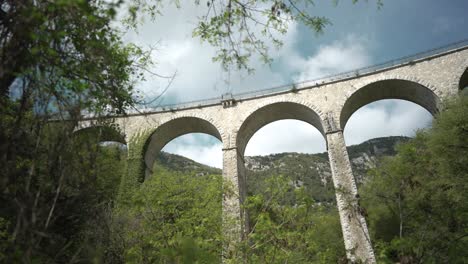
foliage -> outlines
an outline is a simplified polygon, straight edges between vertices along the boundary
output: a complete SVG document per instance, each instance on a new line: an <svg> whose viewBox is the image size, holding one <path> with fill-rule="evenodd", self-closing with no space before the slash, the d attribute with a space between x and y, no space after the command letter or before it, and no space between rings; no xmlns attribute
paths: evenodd
<svg viewBox="0 0 468 264"><path fill-rule="evenodd" d="M161 164L168 169L172 171L176 171L184 173L193 173L202 175L205 174L220 174L222 173L221 169L216 168L201 164L187 158L174 154L168 153L161 151L156 159L156 164Z"/></svg>
<svg viewBox="0 0 468 264"><path fill-rule="evenodd" d="M169 171L162 167L158 167L152 177L146 180L138 190L132 195L130 206L118 208L118 216L127 220L125 234L126 247L124 252L125 262L130 263L216 263L220 261L222 244L221 221L221 175L196 175L189 173L183 174Z"/></svg>
<svg viewBox="0 0 468 264"><path fill-rule="evenodd" d="M262 157L249 157L248 159L262 168L257 169L253 168L248 168L247 174L248 192L250 196L256 194L261 190L265 189L265 182L274 177L281 174L289 176L292 183L298 186L303 186L309 196L314 198L316 202L330 203L334 203L335 196L333 186L329 172L329 168L328 157L315 154L307 154L286 153L282 154L278 154ZM293 199L293 191L287 194L289 200Z"/></svg>
<svg viewBox="0 0 468 264"><path fill-rule="evenodd" d="M148 65L148 54L133 45L124 45L120 39L120 33L114 30L110 25L118 5L102 1L38 1L0 1L0 165L2 169L0 180L0 208L2 261L9 263L21 262L25 263L76 262L89 260L89 255L86 251L99 243L85 243L87 226L93 225L89 219L99 219L111 206L123 167L116 163L106 163L121 154L109 154L100 147L94 137L78 136L74 133L84 110L98 117L111 113L122 113L129 107L135 104L133 85L142 69ZM109 125L98 118L93 123ZM67 120L63 122L51 122L51 119Z"/></svg>
<svg viewBox="0 0 468 264"><path fill-rule="evenodd" d="M77 244L80 250L78 262L85 260L100 263L118 263L114 260L121 258L122 250L116 247L115 242L111 234L115 219L113 216L113 211L117 200L119 188L120 179L126 172L126 149L122 145L113 143L108 145L100 145L97 150L95 161L88 165L95 168L97 178L91 179L82 179L89 181L86 183L81 183L76 188L77 192L81 193L82 197L81 203L83 204L80 209L83 215L76 235L73 239L73 243Z"/></svg>
<svg viewBox="0 0 468 264"><path fill-rule="evenodd" d="M219 263L221 259L221 249L225 238L222 231L221 206L221 176L201 173L200 168L192 172L171 170L166 167L167 160L186 163L178 157L164 157L165 162L156 166L154 174L132 193L130 200L118 206L113 217L120 222L113 229L112 236L123 238L115 243L121 245L125 263L183 263L187 261L199 263ZM336 206L316 203L304 188L295 189L288 177L273 177L263 182L259 193L248 198L246 208L249 212L252 229L245 242L235 248L242 250L250 263L325 263L346 261L344 247Z"/></svg>
<svg viewBox="0 0 468 264"><path fill-rule="evenodd" d="M115 15L117 4L107 4L101 1L37 1L26 0L22 1L2 1L1 5L0 32L1 36L0 49L0 98L3 104L10 95L15 95L23 100L33 100L29 103L33 105L44 115L49 109L71 112L85 109L95 114L103 112L122 112L134 103L133 92L133 82L139 78L141 72L150 62L146 53L135 45L124 45L120 39L120 34L111 27L111 21Z"/></svg>
<svg viewBox="0 0 468 264"><path fill-rule="evenodd" d="M398 153L395 157L386 159L381 166L372 171L371 178L368 184L364 185L362 192L364 206L368 208L371 233L375 242L377 254L381 262L420 263L464 263L468 262L468 256L465 250L468 246L468 148L468 114L468 98L463 96L447 103L445 110L438 115L433 124L432 129L421 131L417 134L416 138L405 144L399 146Z"/></svg>
<svg viewBox="0 0 468 264"><path fill-rule="evenodd" d="M44 263L49 262L76 262L81 258L88 258L85 253L82 232L89 221L96 218L106 209L110 207L116 193L119 179L123 171L123 165L115 161L123 162L120 149L113 150L101 147L96 143L85 137L71 137L70 125L64 124L48 124L42 128L37 136L33 133L23 135L21 144L16 145L17 157L9 163L4 163L3 170L2 185L0 218L11 224L7 225L8 239L2 243L4 247L5 261L10 263L17 262L29 263L34 262Z"/></svg>
<svg viewBox="0 0 468 264"><path fill-rule="evenodd" d="M322 204L315 203L313 197L309 196L304 188L299 188L291 191L292 186L288 178L280 176L269 178L261 193L249 197L246 204L249 213L252 230L248 236L247 255L249 263L346 263L346 258L339 219L336 207ZM291 202L291 193L294 194Z"/></svg>

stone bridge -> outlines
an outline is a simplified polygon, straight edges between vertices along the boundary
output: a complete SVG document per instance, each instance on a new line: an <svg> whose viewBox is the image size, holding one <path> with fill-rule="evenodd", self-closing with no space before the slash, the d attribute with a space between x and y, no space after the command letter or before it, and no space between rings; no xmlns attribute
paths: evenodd
<svg viewBox="0 0 468 264"><path fill-rule="evenodd" d="M246 196L246 183L244 161L244 154L247 144L254 133L262 127L274 121L285 119L295 119L309 123L320 131L326 141L347 257L352 261L361 261L365 263L376 263L365 219L360 213L358 192L347 152L343 131L350 116L362 106L383 99L401 99L413 102L436 114L440 108L442 99L455 95L468 84L468 43L464 42L460 45L432 52L428 55L407 59L392 65L384 65L370 71L352 72L341 78L295 84L290 88L250 97L230 97L199 105L189 105L175 109L159 109L155 111L110 117L119 130L111 131L106 128L101 141L120 141L128 146L129 173L122 178L121 194L144 181L152 171L156 156L167 143L179 136L189 133L204 133L214 136L222 142L224 187L223 206L223 226L225 234L234 242L241 240L249 229L248 219L241 206ZM80 123L80 129L100 129L93 118L87 118ZM229 253L233 248L232 243L223 249Z"/></svg>

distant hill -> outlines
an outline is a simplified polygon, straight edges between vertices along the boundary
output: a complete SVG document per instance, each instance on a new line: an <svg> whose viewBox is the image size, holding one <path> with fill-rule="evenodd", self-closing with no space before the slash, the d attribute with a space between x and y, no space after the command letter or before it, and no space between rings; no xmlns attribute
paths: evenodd
<svg viewBox="0 0 468 264"><path fill-rule="evenodd" d="M246 157L247 178L248 192L251 194L260 189L263 183L266 179L275 175L283 175L291 177L293 181L291 184L296 187L304 186L315 200L321 202L334 202L335 197L329 162L328 158L328 154L326 152L315 154L284 153L262 156ZM404 137L383 137L369 140L360 144L347 147L354 175L358 184L360 184L364 181L366 173L370 168L374 168L377 164L379 158L383 156L390 156L395 155L395 145L402 141L406 141L410 138Z"/></svg>
<svg viewBox="0 0 468 264"><path fill-rule="evenodd" d="M315 200L319 202L333 202L335 198L328 157L328 154L326 152L315 154L289 153L272 154L265 156L259 156L245 157L247 176L248 193L252 194L261 189L264 181L270 177L277 175L284 175L292 178L291 186L296 187L304 186ZM363 183L367 170L376 166L379 158L383 156L390 156L395 155L395 144L406 141L410 138L404 137L384 137L372 139L357 145L349 146L348 151L353 170L356 180L359 184ZM210 167L181 156L162 152L159 156L157 162L158 164L175 171L196 173L196 175L215 174L221 174L221 169Z"/></svg>
<svg viewBox="0 0 468 264"><path fill-rule="evenodd" d="M162 151L158 156L156 160L156 164L161 165L170 170L181 172L189 172L199 174L221 174L221 169L208 166L197 162L185 157L179 155L167 153Z"/></svg>

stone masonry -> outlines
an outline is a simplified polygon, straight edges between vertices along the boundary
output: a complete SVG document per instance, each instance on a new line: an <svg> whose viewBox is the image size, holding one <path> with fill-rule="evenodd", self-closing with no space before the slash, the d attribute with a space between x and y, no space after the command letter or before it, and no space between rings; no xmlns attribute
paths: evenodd
<svg viewBox="0 0 468 264"><path fill-rule="evenodd" d="M326 140L347 256L353 262L376 263L365 219L360 213L358 192L344 141L343 131L350 116L359 108L369 103L383 99L403 99L419 104L433 114L437 114L442 99L458 94L463 79L467 79L468 56L467 46L428 57L383 69L370 73L324 83L305 83L295 86L294 90L275 93L240 100L230 99L213 104L181 109L112 117L114 123L119 127L122 137L110 138L105 140L116 140L128 144L129 168L139 173L137 178L123 178L121 191L139 184L151 173L157 153L171 140L183 134L198 132L211 135L219 139L223 146L223 175L224 179L223 214L223 226L225 233L233 243L224 247L225 253L234 252L234 242L241 240L249 228L247 217L241 207L246 195L246 187L244 161L244 152L248 142L255 132L266 124L283 119L294 119L304 121L317 128L323 135ZM94 122L91 118L81 122L81 128L86 129L92 127Z"/></svg>

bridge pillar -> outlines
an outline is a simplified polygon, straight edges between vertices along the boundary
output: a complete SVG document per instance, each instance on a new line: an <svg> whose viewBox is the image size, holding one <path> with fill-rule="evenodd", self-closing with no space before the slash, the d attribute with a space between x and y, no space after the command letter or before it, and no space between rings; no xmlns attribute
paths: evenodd
<svg viewBox="0 0 468 264"><path fill-rule="evenodd" d="M126 172L122 175L119 189L118 202L120 204L125 204L131 201L130 197L136 188L138 188L145 178L145 171L149 171L145 163L144 156L145 144L148 138L151 134L149 130L141 133L133 134L127 133L127 165Z"/></svg>
<svg viewBox="0 0 468 264"><path fill-rule="evenodd" d="M142 157L136 157L138 158L131 157L127 157L127 166L126 170L121 177L120 182L118 196L118 204L126 204L131 201L132 194L139 185L138 177L144 173L144 164L142 161Z"/></svg>
<svg viewBox="0 0 468 264"><path fill-rule="evenodd" d="M376 262L370 239L366 222L359 204L359 197L344 139L343 132L339 130L326 133L328 152L337 201L337 205L339 212L344 241L348 259L353 262L372 263Z"/></svg>
<svg viewBox="0 0 468 264"><path fill-rule="evenodd" d="M245 238L246 230L248 230L248 223L246 213L242 207L242 205L246 197L246 181L244 161L242 155L238 152L237 147L223 149L223 199L222 224L224 239L225 242L223 248L223 262L241 263L242 253L239 248L240 244L239 243Z"/></svg>

